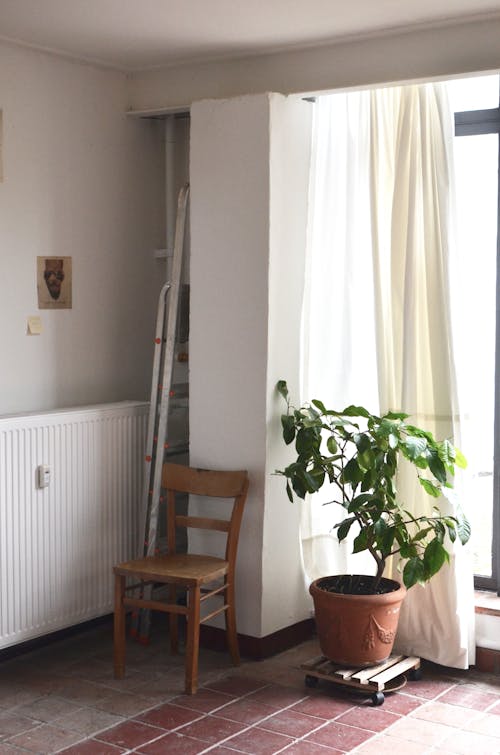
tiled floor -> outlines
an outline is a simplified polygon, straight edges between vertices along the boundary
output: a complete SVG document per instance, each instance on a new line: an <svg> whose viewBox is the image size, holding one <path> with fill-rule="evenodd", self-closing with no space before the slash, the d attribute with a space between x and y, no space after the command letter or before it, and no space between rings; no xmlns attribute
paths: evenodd
<svg viewBox="0 0 500 755"><path fill-rule="evenodd" d="M112 647L110 626L103 626L0 664L0 755L27 753L65 753L69 755L109 755L125 753L188 755L207 753L214 755L269 755L282 752L288 755L328 755L350 752L379 755L392 751L401 755L432 753L453 753L481 755L500 752L500 677L426 667L422 681L410 682L398 692L387 694L383 706L373 708L369 699L340 693L338 689L322 684L316 689L306 689L300 663L319 654L314 640L263 662L244 662L238 670L231 668L226 654L202 650L200 664L200 690L196 696L183 696L183 656L170 657L163 634L157 629L148 648L129 642L127 676L123 681L113 680L111 664Z"/></svg>

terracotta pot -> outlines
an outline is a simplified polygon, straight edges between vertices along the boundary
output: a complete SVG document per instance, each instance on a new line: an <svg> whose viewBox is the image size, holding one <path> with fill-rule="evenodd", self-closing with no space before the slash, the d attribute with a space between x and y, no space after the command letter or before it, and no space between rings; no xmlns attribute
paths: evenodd
<svg viewBox="0 0 500 755"><path fill-rule="evenodd" d="M385 661L391 653L396 634L401 604L406 594L406 588L393 580L384 580L385 583L390 583L391 591L382 594L354 595L334 593L319 588L318 584L325 580L324 577L313 582L309 589L314 601L315 619L322 654L335 663L351 667L364 667L378 664Z"/></svg>

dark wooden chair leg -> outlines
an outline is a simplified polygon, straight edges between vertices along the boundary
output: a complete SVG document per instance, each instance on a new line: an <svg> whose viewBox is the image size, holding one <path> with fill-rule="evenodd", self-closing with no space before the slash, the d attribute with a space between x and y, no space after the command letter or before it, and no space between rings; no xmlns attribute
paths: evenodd
<svg viewBox="0 0 500 755"><path fill-rule="evenodd" d="M125 653L126 637L125 614L125 609L123 601L125 590L125 577L120 575L115 575L115 594L114 617L114 674L115 678L120 679L124 677L125 671Z"/></svg>
<svg viewBox="0 0 500 755"><path fill-rule="evenodd" d="M226 600L227 608L225 612L225 618L227 642L233 665L237 666L240 665L240 657L236 626L234 585L230 582L226 588Z"/></svg>
<svg viewBox="0 0 500 755"><path fill-rule="evenodd" d="M186 633L185 683L185 690L186 694L195 694L198 686L198 669L199 647L200 621L200 590L199 585L188 589L188 607Z"/></svg>
<svg viewBox="0 0 500 755"><path fill-rule="evenodd" d="M175 654L178 653L178 615L174 613L169 613L169 620L170 646L171 653ZM176 604L177 593L175 584L169 587L169 602L174 605Z"/></svg>

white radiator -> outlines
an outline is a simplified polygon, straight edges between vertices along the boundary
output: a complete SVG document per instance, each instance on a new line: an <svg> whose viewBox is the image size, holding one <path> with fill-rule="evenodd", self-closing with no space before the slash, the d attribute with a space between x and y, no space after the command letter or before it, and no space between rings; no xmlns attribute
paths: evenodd
<svg viewBox="0 0 500 755"><path fill-rule="evenodd" d="M0 649L108 613L112 611L112 565L136 555L139 541L140 509L148 404L135 402L115 403L28 415L0 417ZM50 468L50 482L46 488L38 488L36 470L41 464Z"/></svg>

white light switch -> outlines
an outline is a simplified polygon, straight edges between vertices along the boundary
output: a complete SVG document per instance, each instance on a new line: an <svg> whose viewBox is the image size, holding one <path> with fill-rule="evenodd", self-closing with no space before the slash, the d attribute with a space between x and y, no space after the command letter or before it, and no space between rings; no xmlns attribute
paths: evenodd
<svg viewBox="0 0 500 755"><path fill-rule="evenodd" d="M43 488L47 487L50 483L51 471L49 466L44 465L40 465L37 469L37 483L39 488Z"/></svg>

